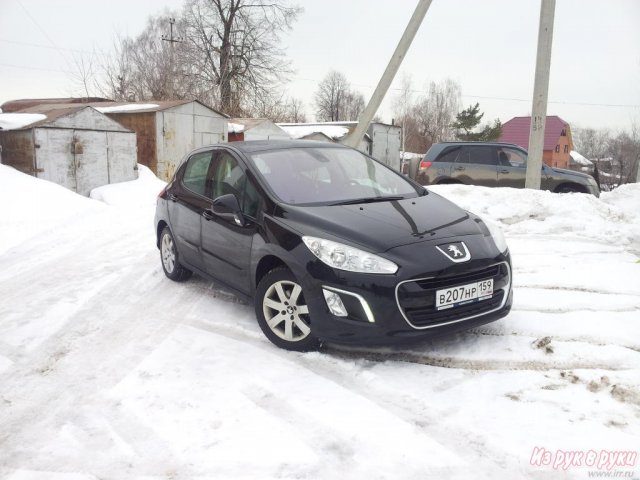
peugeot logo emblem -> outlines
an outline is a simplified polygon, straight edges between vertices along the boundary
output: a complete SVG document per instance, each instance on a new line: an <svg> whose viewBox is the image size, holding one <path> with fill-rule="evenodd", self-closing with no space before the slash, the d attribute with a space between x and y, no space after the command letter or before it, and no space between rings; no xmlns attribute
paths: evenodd
<svg viewBox="0 0 640 480"><path fill-rule="evenodd" d="M453 262L457 263L461 263L470 260L471 256L469 250L464 242L452 242L454 243L445 244L437 246L436 247L440 252Z"/></svg>

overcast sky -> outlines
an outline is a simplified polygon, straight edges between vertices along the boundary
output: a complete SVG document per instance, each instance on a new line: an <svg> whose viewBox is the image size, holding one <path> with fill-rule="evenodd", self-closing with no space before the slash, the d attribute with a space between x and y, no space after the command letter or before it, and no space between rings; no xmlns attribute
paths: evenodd
<svg viewBox="0 0 640 480"><path fill-rule="evenodd" d="M411 75L418 96L428 83L449 77L461 84L464 104L479 102L487 120L499 117L503 122L517 115L529 115L531 107L540 0L434 0L392 87L397 88L404 73ZM561 116L575 127L628 128L634 120L640 125L640 0L557 0L555 21L548 114ZM141 1L137 0L0 0L0 104L10 99L66 96L80 92L69 81L74 56L85 55L92 51L110 51L116 34L135 35L142 31L148 14L182 6L182 0ZM308 115L313 116L313 95L319 81L333 68L343 72L355 88L369 98L415 7L417 0L299 0L304 11L291 32L282 39L296 73L287 87L288 92L304 101ZM390 105L396 91L390 90L380 113L385 121L390 121L393 115Z"/></svg>

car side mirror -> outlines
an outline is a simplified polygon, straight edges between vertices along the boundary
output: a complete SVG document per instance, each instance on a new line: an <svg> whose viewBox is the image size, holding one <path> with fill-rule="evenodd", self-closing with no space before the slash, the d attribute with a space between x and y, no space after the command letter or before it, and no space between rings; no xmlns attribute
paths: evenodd
<svg viewBox="0 0 640 480"><path fill-rule="evenodd" d="M214 214L222 218L239 226L244 226L246 222L242 213L237 197L232 194L226 194L214 199L212 205L212 210Z"/></svg>

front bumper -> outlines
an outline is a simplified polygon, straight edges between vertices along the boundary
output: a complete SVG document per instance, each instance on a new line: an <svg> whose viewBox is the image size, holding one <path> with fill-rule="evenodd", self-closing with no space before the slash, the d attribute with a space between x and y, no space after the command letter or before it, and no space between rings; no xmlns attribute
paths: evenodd
<svg viewBox="0 0 640 480"><path fill-rule="evenodd" d="M464 239L473 254L470 261L456 265L440 254L424 255L427 251L433 251L435 243L425 242L392 249L385 256L400 265L399 271L393 275L361 274L335 270L318 261L307 262L302 281L306 300L310 310L313 332L321 340L346 344L373 345L387 345L417 340L460 331L497 320L507 315L511 308L513 296L510 258L508 253L490 255L491 246L481 237ZM437 312L434 305L435 290L461 285L494 277L494 294L492 298L471 304ZM339 293L349 314L346 318L331 314L322 292L323 288ZM406 258L422 254L422 259L407 266Z"/></svg>

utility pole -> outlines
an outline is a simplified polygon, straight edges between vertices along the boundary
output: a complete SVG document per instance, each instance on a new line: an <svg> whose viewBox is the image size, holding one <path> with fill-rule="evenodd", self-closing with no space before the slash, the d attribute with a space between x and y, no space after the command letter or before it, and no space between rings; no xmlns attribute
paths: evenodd
<svg viewBox="0 0 640 480"><path fill-rule="evenodd" d="M357 148L388 90L425 16L431 4L432 0L420 0L383 74L369 102L360 117L356 128L346 140L345 144L354 148Z"/></svg>
<svg viewBox="0 0 640 480"><path fill-rule="evenodd" d="M164 41L170 42L171 51L170 52L170 66L170 96L172 100L175 96L175 90L174 59L174 43L180 43L184 40L180 37L174 38L173 28L176 21L175 18L169 18L170 30L170 35L167 37L166 35L162 35L161 39Z"/></svg>
<svg viewBox="0 0 640 480"><path fill-rule="evenodd" d="M173 47L174 42L175 43L180 43L184 40L180 37L174 38L173 31L173 27L176 22L175 18L169 18L170 30L170 35L168 36L166 35L162 35L162 40L165 41L170 42Z"/></svg>
<svg viewBox="0 0 640 480"><path fill-rule="evenodd" d="M533 189L540 189L543 158L545 124L546 120L551 56L555 7L555 0L541 0L537 53L530 131L525 187Z"/></svg>

